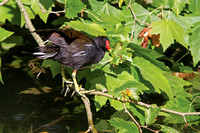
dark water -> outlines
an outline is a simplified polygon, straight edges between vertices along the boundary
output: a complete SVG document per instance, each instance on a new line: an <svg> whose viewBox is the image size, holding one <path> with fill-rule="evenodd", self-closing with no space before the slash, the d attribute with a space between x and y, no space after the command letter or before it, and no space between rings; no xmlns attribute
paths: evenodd
<svg viewBox="0 0 200 133"><path fill-rule="evenodd" d="M36 132L47 131L50 133L75 133L79 131L84 131L88 129L87 119L84 107L80 98L75 96L71 98L69 94L66 98L61 94L61 77L59 76L52 78L47 74L42 74L39 79L35 79L35 74L31 78L31 73L27 75L27 71L23 70L22 68L18 69L14 68L7 68L2 73L4 81L4 85L0 84L0 130L3 126L4 133L18 133ZM34 87L43 86L47 85L52 88L50 93L37 95L29 94L21 94L20 92L29 88Z"/></svg>

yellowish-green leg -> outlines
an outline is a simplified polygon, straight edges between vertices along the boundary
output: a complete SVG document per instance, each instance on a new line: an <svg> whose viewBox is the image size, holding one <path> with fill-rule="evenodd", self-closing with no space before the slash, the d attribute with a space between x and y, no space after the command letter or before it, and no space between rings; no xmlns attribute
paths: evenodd
<svg viewBox="0 0 200 133"><path fill-rule="evenodd" d="M68 91L69 91L69 87L74 83L72 81L68 81L65 76L64 68L62 66L61 68L62 82L62 89L63 87L61 94L65 91L64 96L66 96ZM66 83L66 87L65 85Z"/></svg>

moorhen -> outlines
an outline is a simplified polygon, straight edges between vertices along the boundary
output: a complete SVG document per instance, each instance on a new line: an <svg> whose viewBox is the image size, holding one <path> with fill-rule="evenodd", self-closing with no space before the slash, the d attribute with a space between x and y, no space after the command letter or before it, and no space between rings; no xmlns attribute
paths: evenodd
<svg viewBox="0 0 200 133"><path fill-rule="evenodd" d="M76 78L76 73L78 69L89 65L97 63L104 57L105 51L106 49L110 51L109 41L107 37L105 36L99 36L94 39L92 39L89 37L78 31L71 29L66 29L62 30L49 30L35 31L44 39L51 43L41 47L38 47L39 52L32 53L35 55L40 59L52 59L62 64L63 65L70 67L74 69L72 76L76 92L81 95L79 91L80 91L80 89L77 83Z"/></svg>

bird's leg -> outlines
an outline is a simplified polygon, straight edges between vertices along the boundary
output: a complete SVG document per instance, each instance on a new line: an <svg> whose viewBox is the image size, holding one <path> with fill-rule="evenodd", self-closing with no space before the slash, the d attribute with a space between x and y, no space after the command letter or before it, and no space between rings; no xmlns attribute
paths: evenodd
<svg viewBox="0 0 200 133"><path fill-rule="evenodd" d="M76 70L74 70L72 74L72 78L74 83L75 89L76 92L81 96L85 97L86 96L80 93L81 90L77 82L76 77Z"/></svg>

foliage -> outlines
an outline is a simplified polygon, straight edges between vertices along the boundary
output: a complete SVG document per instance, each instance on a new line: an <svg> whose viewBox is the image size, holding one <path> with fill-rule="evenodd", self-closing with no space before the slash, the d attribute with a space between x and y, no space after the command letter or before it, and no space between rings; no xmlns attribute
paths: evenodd
<svg viewBox="0 0 200 133"><path fill-rule="evenodd" d="M75 0L39 1L41 5L47 12L43 13L36 0L22 1L30 17L37 28L49 28L46 26L42 27L41 25L49 25L54 28L62 26L69 26L72 28L85 33L92 37L100 35L105 35L109 37L112 49L112 53L106 53L102 61L97 65L93 65L93 67L79 70L77 74L78 81L86 81L82 85L87 90L91 90L96 89L100 91L105 91L117 98L123 100L128 99L134 101L144 101L150 104L157 104L154 107L146 108L127 102L125 105L134 118L140 123L141 127L145 125L155 130L159 130L163 132L183 132L185 122L182 116L171 113L163 113L161 108L164 108L184 113L196 112L200 110L198 106L199 99L195 96L200 96L199 89L200 79L193 76L199 77L198 67L200 59L200 25L200 12L199 8L200 4L199 0L158 0L147 3L133 0L130 4L128 0L105 0L99 1L91 0L85 1ZM16 31L21 28L27 33L24 29L25 27L25 22L14 0L11 0L0 8L1 19L0 22L0 44L1 48L0 55L9 54L9 50L26 43L24 37L27 36ZM134 131L139 132L138 128L131 118L124 117L117 115L106 122L102 122L107 129L112 129L111 126L115 127L115 131L120 132L129 132ZM109 103L115 109L115 113L125 110L121 100L109 99L103 96L95 96L94 99L97 112ZM44 60L42 67L50 67L53 78L60 73L60 64L49 60ZM188 115L185 117L188 124L199 130L199 115ZM31 89L21 92L27 94L42 94L30 87ZM159 95L153 103L148 99L151 94L157 94ZM21 63L21 59L15 58L14 66ZM33 72L41 72L38 66L34 68ZM66 11L64 13L56 13L58 9ZM143 48L139 45L146 43L147 48ZM0 66L6 66L2 64L4 60L0 58ZM0 81L3 85L2 75L0 71ZM54 90L47 87L46 93ZM147 32L141 33L143 28L147 28ZM72 69L66 68L70 76ZM153 35L159 35L158 39L152 38ZM154 41L159 42L159 45L153 45ZM162 98L165 101L158 105ZM54 11L53 15L47 11ZM13 43L13 37L17 38ZM9 66L13 67L12 64L10 61ZM182 72L184 77L179 76ZM189 78L185 75L189 73ZM187 127L189 131L193 129Z"/></svg>

